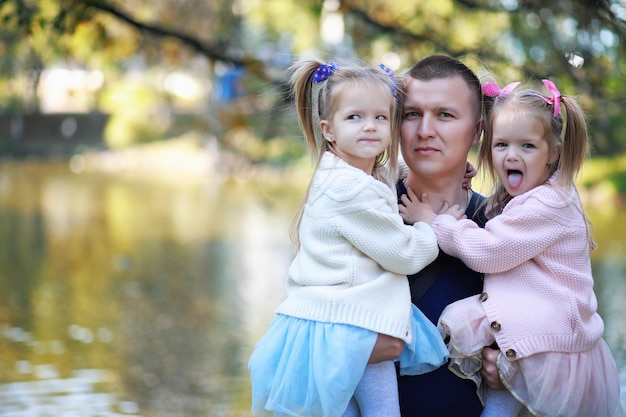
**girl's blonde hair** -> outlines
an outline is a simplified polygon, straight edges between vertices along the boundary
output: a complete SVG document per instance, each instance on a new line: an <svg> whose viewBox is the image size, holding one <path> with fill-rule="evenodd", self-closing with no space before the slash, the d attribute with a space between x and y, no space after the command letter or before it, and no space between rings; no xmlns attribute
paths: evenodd
<svg viewBox="0 0 626 417"><path fill-rule="evenodd" d="M505 95L494 97L485 96L485 127L483 140L479 149L478 160L478 166L488 173L494 185L494 189L487 203L487 216L490 218L500 213L506 204L512 198L498 178L492 159L493 125L495 115L503 108L512 109L519 114L526 116L530 122L535 121L543 126L545 139L549 146L549 152L558 155L555 161L549 165L549 178L558 171L555 184L563 190L568 190L575 185L575 180L590 150L587 126L583 110L574 98L566 95L560 95L560 101L565 112L554 110L554 104L547 101L547 97L531 89L511 91ZM582 214L587 226L587 236L591 249L597 248L592 236L592 227L583 210Z"/></svg>
<svg viewBox="0 0 626 417"><path fill-rule="evenodd" d="M328 151L336 154L333 144L323 138L320 126L322 120L331 121L333 114L337 111L338 97L346 88L362 86L382 86L384 91L388 91L388 96L379 98L389 100L391 108L391 140L386 150L377 156L372 175L377 179L391 186L391 179L389 173L395 173L397 169L400 125L402 116L399 104L399 99L402 92L391 73L364 65L356 61L348 61L335 64L328 77L324 81L314 82L314 76L316 71L326 65L329 70L330 66L314 58L297 62L289 70L290 78L297 114L298 123L304 135L308 150L317 170L323 154ZM291 240L299 247L299 230L304 208L310 192L310 184L292 224L291 231Z"/></svg>

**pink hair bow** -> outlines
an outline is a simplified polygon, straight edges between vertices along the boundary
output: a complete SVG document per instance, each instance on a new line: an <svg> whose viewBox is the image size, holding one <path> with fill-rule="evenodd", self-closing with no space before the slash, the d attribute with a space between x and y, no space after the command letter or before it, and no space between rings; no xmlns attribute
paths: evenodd
<svg viewBox="0 0 626 417"><path fill-rule="evenodd" d="M492 97L503 98L508 94L520 84L520 82L516 82L508 84L504 88L500 89L500 87L494 82L483 84L482 89L485 95Z"/></svg>
<svg viewBox="0 0 626 417"><path fill-rule="evenodd" d="M557 88L554 83L547 79L542 79L542 82L544 85L551 93L550 97L546 97L542 95L538 96L542 98L549 104L554 105L553 118L555 118L558 116L560 109L561 92Z"/></svg>

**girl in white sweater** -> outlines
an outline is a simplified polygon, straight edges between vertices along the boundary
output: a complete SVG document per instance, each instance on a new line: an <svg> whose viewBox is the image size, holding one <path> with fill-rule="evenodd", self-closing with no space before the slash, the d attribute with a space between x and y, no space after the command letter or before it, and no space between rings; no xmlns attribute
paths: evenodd
<svg viewBox="0 0 626 417"><path fill-rule="evenodd" d="M291 416L399 416L396 371L393 361L367 365L379 333L404 340L406 346L399 359L400 373L419 374L438 368L447 360L447 350L434 325L411 303L407 275L421 270L436 258L438 251L435 235L425 222L406 226L398 213L397 200L386 163L394 173L398 156L398 128L401 115L397 105L400 92L389 69L381 65L384 71L360 65L342 65L309 60L294 64L292 77L299 122L312 155L317 157L317 166L301 209L294 223L295 239L299 250L289 269L286 286L287 299L277 308L277 314L266 333L256 346L249 363L252 386L252 412L258 415Z"/></svg>

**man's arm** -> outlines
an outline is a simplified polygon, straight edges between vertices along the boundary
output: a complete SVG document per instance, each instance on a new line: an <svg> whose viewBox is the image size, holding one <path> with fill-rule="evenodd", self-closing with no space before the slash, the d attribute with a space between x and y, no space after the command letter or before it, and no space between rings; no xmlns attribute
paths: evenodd
<svg viewBox="0 0 626 417"><path fill-rule="evenodd" d="M372 364L390 360L394 360L400 356L404 348L404 342L400 339L384 334L378 334L378 337L369 359L368 363Z"/></svg>

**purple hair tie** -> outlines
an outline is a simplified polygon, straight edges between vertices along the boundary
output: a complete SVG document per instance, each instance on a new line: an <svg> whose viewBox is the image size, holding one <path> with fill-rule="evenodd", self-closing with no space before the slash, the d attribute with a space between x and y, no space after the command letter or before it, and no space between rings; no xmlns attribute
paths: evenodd
<svg viewBox="0 0 626 417"><path fill-rule="evenodd" d="M340 66L334 62L330 62L327 64L323 64L318 67L315 71L313 75L313 83L320 83L326 81Z"/></svg>

